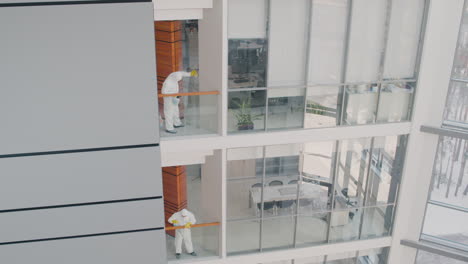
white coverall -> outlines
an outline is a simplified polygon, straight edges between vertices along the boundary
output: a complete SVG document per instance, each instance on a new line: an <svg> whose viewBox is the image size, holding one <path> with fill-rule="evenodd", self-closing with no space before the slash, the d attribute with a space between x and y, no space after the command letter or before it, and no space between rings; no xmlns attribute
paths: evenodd
<svg viewBox="0 0 468 264"><path fill-rule="evenodd" d="M174 131L174 126L181 126L182 124L179 114L179 103L180 99L176 97L163 97L164 106L165 124L166 130L170 131ZM178 71L179 72L174 72L169 75L165 80L163 84L161 94L174 94L179 92L179 81L181 81L183 77L190 77L192 73L188 72Z"/></svg>
<svg viewBox="0 0 468 264"><path fill-rule="evenodd" d="M191 232L190 228L184 228L175 230L175 242L176 254L182 254L182 242L184 242L186 250L189 254L194 252L191 237ZM167 221L175 226L184 226L189 223L192 225L196 223L195 215L189 211L185 209L180 211L173 214ZM172 222L176 219L176 223Z"/></svg>

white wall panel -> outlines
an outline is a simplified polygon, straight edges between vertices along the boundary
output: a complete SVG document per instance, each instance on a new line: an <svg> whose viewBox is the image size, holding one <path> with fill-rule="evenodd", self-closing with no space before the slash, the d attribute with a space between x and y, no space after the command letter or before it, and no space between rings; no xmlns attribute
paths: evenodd
<svg viewBox="0 0 468 264"><path fill-rule="evenodd" d="M342 67L346 25L347 0L319 0L313 2L311 28L310 56L309 59L309 83L340 83L340 81Z"/></svg>
<svg viewBox="0 0 468 264"><path fill-rule="evenodd" d="M162 199L156 199L154 200L148 200L105 204L48 209L12 212L0 214L0 243L38 239L92 234L142 229L164 227L164 219L163 214L164 208Z"/></svg>
<svg viewBox="0 0 468 264"><path fill-rule="evenodd" d="M8 245L0 246L0 255L3 261L8 259L5 263L23 264L38 263L56 263L79 264L89 263L110 264L127 264L131 263L146 264L158 264L167 263L165 248L165 234L162 229L157 231L130 233L124 234L71 239Z"/></svg>
<svg viewBox="0 0 468 264"><path fill-rule="evenodd" d="M269 44L268 69L268 80L267 84L269 87L274 86L300 85L305 83L307 31L308 20L307 18L309 5L307 0L284 1L282 0L270 0L270 21Z"/></svg>
<svg viewBox="0 0 468 264"><path fill-rule="evenodd" d="M405 0L392 0L392 10L387 48L387 52L385 61L384 78L413 78L417 54L424 7L424 0L415 0L411 1Z"/></svg>
<svg viewBox="0 0 468 264"><path fill-rule="evenodd" d="M8 7L0 8L0 30L2 37L0 44L0 122L2 126L0 134L0 154L20 153L29 152L151 143L157 142L158 137L153 12L152 3L129 3L127 4L106 4L18 7Z"/></svg>
<svg viewBox="0 0 468 264"><path fill-rule="evenodd" d="M347 75L346 82L353 82L376 81L378 76L381 55L384 45L385 22L386 14L386 0L354 0L352 8L352 17L350 29L350 36L348 54Z"/></svg>
<svg viewBox="0 0 468 264"><path fill-rule="evenodd" d="M162 189L159 147L117 150L54 155L35 156L12 158L0 158L0 174L2 181L0 185L0 210L73 203L77 203L156 196L162 195Z"/></svg>
<svg viewBox="0 0 468 264"><path fill-rule="evenodd" d="M266 0L228 0L228 37L233 39L256 38L266 38L266 30L267 4Z"/></svg>

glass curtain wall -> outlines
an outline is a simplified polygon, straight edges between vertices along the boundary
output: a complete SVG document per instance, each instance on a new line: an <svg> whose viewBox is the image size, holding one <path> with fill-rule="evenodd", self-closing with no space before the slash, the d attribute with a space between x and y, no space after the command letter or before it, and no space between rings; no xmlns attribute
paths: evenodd
<svg viewBox="0 0 468 264"><path fill-rule="evenodd" d="M312 142L308 143L229 149L227 157L227 251L230 255L339 242L387 236L391 234L394 209L401 177L403 157L406 146L407 136L390 136L326 142Z"/></svg>
<svg viewBox="0 0 468 264"><path fill-rule="evenodd" d="M271 0L228 0L228 43L229 47L228 64L228 132L233 133L336 126L405 121L410 119L414 90L416 85L422 22L425 0L295 0L291 1Z"/></svg>
<svg viewBox="0 0 468 264"><path fill-rule="evenodd" d="M468 143L466 139L444 136L440 136L437 150L433 165L432 180L423 228L420 239L424 241L437 244L446 249L453 249L468 252L468 209L468 170L466 166L468 155ZM468 134L468 65L468 1L465 1L463 17L461 22L449 89L443 119L443 127L463 132ZM419 251L415 262L428 264L437 263L455 264L463 262L420 250Z"/></svg>

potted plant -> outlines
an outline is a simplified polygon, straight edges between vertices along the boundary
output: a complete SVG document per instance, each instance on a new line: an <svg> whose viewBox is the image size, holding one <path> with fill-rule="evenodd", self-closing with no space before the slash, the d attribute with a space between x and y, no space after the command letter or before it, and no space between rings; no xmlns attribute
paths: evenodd
<svg viewBox="0 0 468 264"><path fill-rule="evenodd" d="M237 121L238 130L251 130L255 127L253 121L261 119L261 114L256 115L252 115L251 110L252 112L251 103L251 98L249 97L248 99L244 99L239 103L235 102L235 103L238 108L235 114Z"/></svg>

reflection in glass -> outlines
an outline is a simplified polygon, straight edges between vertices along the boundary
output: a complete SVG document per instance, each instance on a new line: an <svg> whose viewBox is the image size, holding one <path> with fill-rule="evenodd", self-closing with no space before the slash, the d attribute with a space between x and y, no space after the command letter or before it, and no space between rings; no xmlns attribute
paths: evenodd
<svg viewBox="0 0 468 264"><path fill-rule="evenodd" d="M307 93L307 103L304 128L332 127L338 126L339 119L339 105L341 105L341 88L338 86L313 86L308 88Z"/></svg>
<svg viewBox="0 0 468 264"><path fill-rule="evenodd" d="M345 140L341 142L340 150L340 154L337 159L338 165L338 172L335 182L335 208L359 207L364 205L364 200L367 180L369 159L369 152L371 144L371 138L365 138L363 139Z"/></svg>
<svg viewBox="0 0 468 264"><path fill-rule="evenodd" d="M266 87L266 71L267 49L267 41L264 39L229 39L228 72L228 84L229 88L263 87Z"/></svg>
<svg viewBox="0 0 468 264"><path fill-rule="evenodd" d="M468 10L465 2L465 7L459 32L458 40L453 69L453 73L452 74L454 78L464 79L468 79L468 66L467 68L468 62Z"/></svg>
<svg viewBox="0 0 468 264"><path fill-rule="evenodd" d="M241 254L251 253L254 252L258 252L260 248L260 220L244 220L246 221L227 222L226 231L227 246L227 251L228 255Z"/></svg>
<svg viewBox="0 0 468 264"><path fill-rule="evenodd" d="M393 211L394 205L387 205L389 206L373 207L364 208L364 212L362 229L361 234L361 239L366 239L385 236L391 235L390 234L391 223L393 222Z"/></svg>
<svg viewBox="0 0 468 264"><path fill-rule="evenodd" d="M376 112L377 108L378 90L378 84L361 84L359 85L350 85L345 87L344 92L344 102L343 125L352 125L369 124L374 122Z"/></svg>
<svg viewBox="0 0 468 264"><path fill-rule="evenodd" d="M243 132L260 130L264 130L265 126L265 116L266 90L259 90L257 91L233 92L229 92L228 105L228 132Z"/></svg>
<svg viewBox="0 0 468 264"><path fill-rule="evenodd" d="M444 113L444 121L453 122L455 126L465 127L468 122L468 83L453 81L450 84L446 105Z"/></svg>
<svg viewBox="0 0 468 264"><path fill-rule="evenodd" d="M434 163L433 175L434 179L431 189L431 200L466 209L468 209L468 173L466 161L468 157L467 153L468 149L468 141L460 139L448 137L441 137L439 140L439 144Z"/></svg>
<svg viewBox="0 0 468 264"><path fill-rule="evenodd" d="M268 115L267 130L272 130L292 128L303 128L304 124L304 98L305 88L278 88L268 90Z"/></svg>
<svg viewBox="0 0 468 264"><path fill-rule="evenodd" d="M398 136L378 137L374 138L367 191L367 198L366 205L382 205L395 202L401 180L405 151L406 148L407 136L404 135Z"/></svg>
<svg viewBox="0 0 468 264"><path fill-rule="evenodd" d="M410 116L410 109L414 92L414 83L393 83L389 84L383 84L380 93L380 97L379 101L377 118L377 122L398 122L402 121L409 120Z"/></svg>
<svg viewBox="0 0 468 264"><path fill-rule="evenodd" d="M287 216L289 217L270 218L272 219L264 219L262 223L262 250L275 250L285 248L289 248L293 246L293 239L295 223L294 217Z"/></svg>

